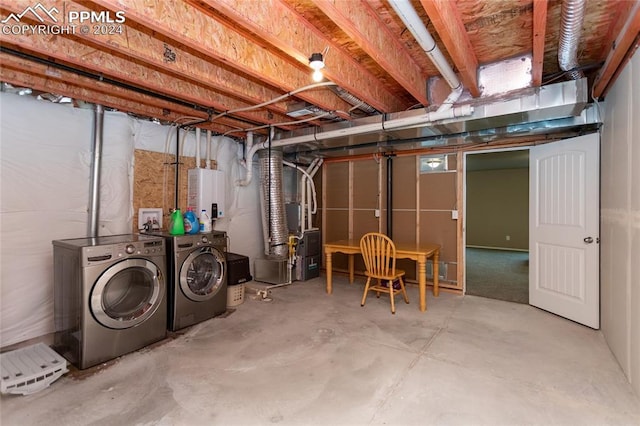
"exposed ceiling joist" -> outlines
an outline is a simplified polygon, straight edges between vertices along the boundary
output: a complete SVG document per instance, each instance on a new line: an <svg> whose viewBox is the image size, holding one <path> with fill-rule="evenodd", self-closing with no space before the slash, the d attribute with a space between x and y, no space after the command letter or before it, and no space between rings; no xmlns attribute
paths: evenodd
<svg viewBox="0 0 640 426"><path fill-rule="evenodd" d="M426 76L419 67L398 39L394 37L365 0L357 0L332 2L325 0L314 0L314 4L334 22L370 56L379 64L390 73L393 78L403 87L422 105L428 105L426 85ZM370 98L360 97L371 105L376 106ZM383 112L390 112L399 110L403 107L399 105L395 110L384 109Z"/></svg>
<svg viewBox="0 0 640 426"><path fill-rule="evenodd" d="M224 63L236 69L237 72L248 75L252 78L269 84L286 92L301 88L309 84L309 74L285 61L282 57L268 51L261 46L255 44L227 26L203 14L199 10L188 4L175 2L148 2L144 0L129 0L122 2L115 0L96 0L97 4L112 11L126 11L127 22L132 21L201 53L210 59ZM335 111L344 118L350 118L345 111L349 108L348 104L325 90L301 92L298 97L328 111Z"/></svg>
<svg viewBox="0 0 640 426"><path fill-rule="evenodd" d="M458 10L453 2L446 1L420 0L436 30L441 37L442 41L453 60L454 64L461 76L461 80L466 89L475 97L480 96L480 92L477 75L478 67L478 62Z"/></svg>
<svg viewBox="0 0 640 426"><path fill-rule="evenodd" d="M640 2L636 1L633 7L626 16L625 23L618 36L613 43L604 65L600 70L595 80L593 91L594 97L598 98L604 95L609 87L609 83L614 76L620 71L621 66L637 48L640 43Z"/></svg>
<svg viewBox="0 0 640 426"><path fill-rule="evenodd" d="M545 43L547 19L548 0L534 0L533 5L533 43L532 66L532 80L534 86L540 86L542 83L542 78L544 61Z"/></svg>

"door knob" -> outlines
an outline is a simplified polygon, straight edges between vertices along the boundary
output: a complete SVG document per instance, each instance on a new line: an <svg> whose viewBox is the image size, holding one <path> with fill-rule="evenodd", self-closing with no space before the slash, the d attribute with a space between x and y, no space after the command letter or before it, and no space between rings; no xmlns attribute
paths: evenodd
<svg viewBox="0 0 640 426"><path fill-rule="evenodd" d="M586 244L590 244L594 242L592 241L594 241L592 237L587 237L583 240Z"/></svg>

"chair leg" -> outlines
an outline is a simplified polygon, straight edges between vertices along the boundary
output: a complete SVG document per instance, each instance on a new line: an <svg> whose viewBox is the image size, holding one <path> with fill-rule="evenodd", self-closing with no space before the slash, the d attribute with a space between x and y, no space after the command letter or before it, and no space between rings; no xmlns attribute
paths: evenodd
<svg viewBox="0 0 640 426"><path fill-rule="evenodd" d="M409 300L407 295L405 286L402 277L400 277L400 285L403 296L406 303L409 304Z"/></svg>
<svg viewBox="0 0 640 426"><path fill-rule="evenodd" d="M364 306L369 289L371 277L368 277L366 283L363 296L361 303L361 306Z"/></svg>
<svg viewBox="0 0 640 426"><path fill-rule="evenodd" d="M393 288L391 282L390 287L390 291L389 291L391 306L391 310L392 314L395 314L395 305L394 300L395 296Z"/></svg>

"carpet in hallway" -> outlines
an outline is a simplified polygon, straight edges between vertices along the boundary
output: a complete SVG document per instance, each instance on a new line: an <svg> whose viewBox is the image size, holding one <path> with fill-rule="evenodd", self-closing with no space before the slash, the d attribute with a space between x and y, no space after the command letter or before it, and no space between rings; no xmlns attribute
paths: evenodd
<svg viewBox="0 0 640 426"><path fill-rule="evenodd" d="M466 248L466 294L520 303L528 304L529 300L528 290L529 252L485 249L479 248Z"/></svg>

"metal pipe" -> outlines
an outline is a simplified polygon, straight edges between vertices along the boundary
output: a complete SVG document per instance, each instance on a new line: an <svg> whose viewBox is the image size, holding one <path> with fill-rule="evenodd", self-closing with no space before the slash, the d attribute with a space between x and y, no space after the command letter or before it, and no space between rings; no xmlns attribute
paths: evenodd
<svg viewBox="0 0 640 426"><path fill-rule="evenodd" d="M175 209L179 209L179 159L180 137L179 135L180 127L176 127L176 148L175 171L174 179L175 191L175 198L174 203Z"/></svg>
<svg viewBox="0 0 640 426"><path fill-rule="evenodd" d="M387 173L387 177L386 184L387 182L386 201L386 233L389 238L393 238L393 201L393 193L392 176L393 170L392 155L386 156Z"/></svg>
<svg viewBox="0 0 640 426"><path fill-rule="evenodd" d="M102 105L96 104L94 112L93 145L93 153L91 169L91 178L89 214L90 215L89 226L89 237L93 238L98 237L99 214L100 174L102 154L103 134L103 125L104 111Z"/></svg>
<svg viewBox="0 0 640 426"><path fill-rule="evenodd" d="M577 58L577 52L582 32L582 28L586 4L585 0L564 0L562 6L560 36L558 51L558 60L560 68L564 71L568 71L568 74L571 79L576 80L584 77L582 70L573 70L579 66Z"/></svg>

